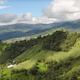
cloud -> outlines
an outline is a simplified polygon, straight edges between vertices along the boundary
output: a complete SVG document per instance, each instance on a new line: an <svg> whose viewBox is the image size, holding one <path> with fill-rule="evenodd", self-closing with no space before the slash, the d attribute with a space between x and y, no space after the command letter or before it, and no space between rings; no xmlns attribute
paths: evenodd
<svg viewBox="0 0 80 80"><path fill-rule="evenodd" d="M5 0L0 0L0 4L5 4L3 3L7 1Z"/></svg>
<svg viewBox="0 0 80 80"><path fill-rule="evenodd" d="M8 1L6 0L0 0L0 9L3 9L11 7L9 6L4 4Z"/></svg>
<svg viewBox="0 0 80 80"><path fill-rule="evenodd" d="M0 24L3 25L1 24L6 24L21 23L31 23L35 24L40 23L45 23L43 24L48 23L52 23L57 21L61 21L72 20L80 19L80 0L52 0L52 1L46 9L44 10L43 15L44 16L37 17L33 17L31 13L30 12L28 13L23 14L19 15L13 14L4 14L0 15ZM2 9L10 7L11 6L6 6L5 4L6 0L0 0L0 5L1 3L0 8L1 9Z"/></svg>
<svg viewBox="0 0 80 80"><path fill-rule="evenodd" d="M0 22L1 26L3 24L10 24L13 23L11 24L16 23L32 23L33 22L33 18L31 13L26 13L24 14L17 15L15 14L0 14Z"/></svg>
<svg viewBox="0 0 80 80"><path fill-rule="evenodd" d="M13 14L0 14L0 23L8 23L14 21L17 17L17 15Z"/></svg>
<svg viewBox="0 0 80 80"><path fill-rule="evenodd" d="M0 6L0 10L1 9L9 8L11 6Z"/></svg>
<svg viewBox="0 0 80 80"><path fill-rule="evenodd" d="M7 1L8 0L0 0L0 6L3 6Z"/></svg>
<svg viewBox="0 0 80 80"><path fill-rule="evenodd" d="M18 23L24 23L28 24L26 23L31 24L37 24L41 23L45 24L52 23L55 21L56 21L56 20L52 18L48 18L44 16L38 17L33 17L31 13L27 13L18 15L14 14L0 14L0 25L6 25Z"/></svg>
<svg viewBox="0 0 80 80"><path fill-rule="evenodd" d="M29 12L24 14L23 14L19 16L19 21L32 21L32 17L33 18L31 13Z"/></svg>
<svg viewBox="0 0 80 80"><path fill-rule="evenodd" d="M80 19L80 0L52 0L51 4L48 6L46 10L44 10L44 16L47 16L49 18L53 18L61 21L66 20L71 20Z"/></svg>
<svg viewBox="0 0 80 80"><path fill-rule="evenodd" d="M52 0L52 1L49 5L44 11L43 14L45 15L38 17L33 17L31 13L30 12L28 13L23 14L19 15L13 14L4 14L0 15L0 24L6 24L10 23L8 24L13 23L31 23L35 24L40 23L51 23L56 21L60 21L73 20L80 19L80 0ZM1 8L6 8L7 6L3 7Z"/></svg>

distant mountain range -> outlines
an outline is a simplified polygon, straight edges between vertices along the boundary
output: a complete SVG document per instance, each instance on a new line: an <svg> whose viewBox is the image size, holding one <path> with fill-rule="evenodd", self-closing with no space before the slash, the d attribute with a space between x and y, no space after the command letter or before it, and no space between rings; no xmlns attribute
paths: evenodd
<svg viewBox="0 0 80 80"><path fill-rule="evenodd" d="M76 20L74 21L69 21L63 22L59 22L47 24L33 24L19 23L8 25L0 25L0 40L6 40L14 38L25 37L34 35L39 34L43 32L45 32L51 29L63 28L72 29L70 30L75 30L79 31L80 27L80 20Z"/></svg>

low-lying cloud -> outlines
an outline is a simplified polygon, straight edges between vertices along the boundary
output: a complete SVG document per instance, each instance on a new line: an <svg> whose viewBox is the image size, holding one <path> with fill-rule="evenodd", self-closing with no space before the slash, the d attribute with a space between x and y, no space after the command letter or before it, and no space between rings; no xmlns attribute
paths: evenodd
<svg viewBox="0 0 80 80"><path fill-rule="evenodd" d="M44 23L45 24L52 23L57 20L54 20L56 19L45 17L46 16L37 17L33 17L31 13L26 13L24 14L19 15L13 14L1 14L0 17L0 25L5 25L19 23L26 23L33 24Z"/></svg>

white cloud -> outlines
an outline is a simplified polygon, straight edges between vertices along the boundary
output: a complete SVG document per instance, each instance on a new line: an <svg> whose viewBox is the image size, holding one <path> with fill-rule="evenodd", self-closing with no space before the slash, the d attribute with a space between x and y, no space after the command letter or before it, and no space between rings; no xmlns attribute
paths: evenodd
<svg viewBox="0 0 80 80"><path fill-rule="evenodd" d="M6 0L0 0L0 9L3 9L11 7L9 6L4 4L8 1Z"/></svg>
<svg viewBox="0 0 80 80"><path fill-rule="evenodd" d="M41 17L36 17L38 18L34 17L33 18L33 22L37 23L41 23L46 24L52 23L56 21L56 19L50 18L43 16Z"/></svg>
<svg viewBox="0 0 80 80"><path fill-rule="evenodd" d="M0 4L5 4L3 3L7 1L5 0L0 0Z"/></svg>
<svg viewBox="0 0 80 80"><path fill-rule="evenodd" d="M17 15L13 14L0 14L0 23L6 23L14 21L17 17Z"/></svg>
<svg viewBox="0 0 80 80"><path fill-rule="evenodd" d="M11 6L0 6L0 10L1 9L9 8Z"/></svg>
<svg viewBox="0 0 80 80"><path fill-rule="evenodd" d="M50 4L46 10L44 10L44 15L48 17L49 18L53 18L57 19L61 21L62 19L62 21L65 20L71 20L80 19L80 0L52 0L51 4Z"/></svg>
<svg viewBox="0 0 80 80"><path fill-rule="evenodd" d="M46 24L51 23L52 23L56 21L59 21L72 20L80 19L80 0L52 0L51 4L46 8L48 9L45 9L43 14L45 14L43 16L39 17L33 17L31 13L30 12L28 13L23 14L19 15L13 14L4 14L0 15L0 25L7 24L22 23L30 23L34 24L43 23L48 23ZM3 9L8 7L10 6L6 6L5 3L6 0L0 0L0 5L1 3L0 8L1 9Z"/></svg>
<svg viewBox="0 0 80 80"><path fill-rule="evenodd" d="M18 23L22 23L35 24L43 23L44 24L52 23L57 20L54 20L56 19L45 17L46 16L37 17L33 17L31 13L25 13L27 14L22 14L18 15L14 14L1 14L0 17L0 25L6 25Z"/></svg>
<svg viewBox="0 0 80 80"><path fill-rule="evenodd" d="M30 12L28 13L23 14L19 15L11 14L6 14L0 15L0 22L1 26L3 24L7 24L22 23L31 23L35 24L42 23L51 23L57 21L73 20L80 19L80 0L52 0L51 4L50 4L44 12L44 15L40 17L33 17L31 13Z"/></svg>
<svg viewBox="0 0 80 80"><path fill-rule="evenodd" d="M24 21L32 21L32 14L30 13L24 13L26 14L19 15L19 17L18 21L21 21L19 22Z"/></svg>

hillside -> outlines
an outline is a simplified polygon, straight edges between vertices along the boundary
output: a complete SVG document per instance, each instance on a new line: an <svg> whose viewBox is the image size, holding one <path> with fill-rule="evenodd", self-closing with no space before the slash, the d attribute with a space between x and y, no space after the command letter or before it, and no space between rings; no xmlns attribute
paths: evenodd
<svg viewBox="0 0 80 80"><path fill-rule="evenodd" d="M1 80L7 80L11 79L16 80L80 80L80 33L71 31L64 30L62 29L63 30L58 30L53 33L53 34L45 36L39 36L39 37L35 39L36 38L26 41L28 40L18 41L14 43L5 43L1 42L0 44L3 49L4 45L6 46L4 50L2 51L0 50L1 51L0 58L0 63L2 68L2 72L0 72L3 76L2 75ZM7 66L11 65L9 64L14 65L16 66L9 68ZM4 44L3 46L1 45Z"/></svg>
<svg viewBox="0 0 80 80"><path fill-rule="evenodd" d="M0 24L0 40L5 40L17 38L24 37L31 37L33 35L40 34L41 33L49 30L50 27L51 29L51 25L47 24L31 24L21 23L19 24L6 25L2 25L2 27ZM44 26L45 26L45 27L44 28Z"/></svg>
<svg viewBox="0 0 80 80"><path fill-rule="evenodd" d="M0 40L10 40L8 39L14 40L15 38L19 38L20 41L20 37L22 40L22 38L26 38L27 39L29 37L41 35L43 34L44 36L46 32L57 29L62 27L63 28L70 29L68 30L78 31L79 33L80 29L80 20L76 20L72 21L68 21L58 22L46 24L32 24L20 23L8 25L0 25Z"/></svg>

